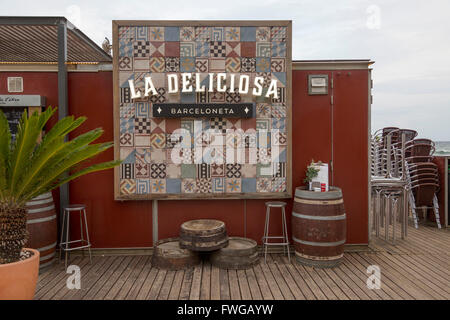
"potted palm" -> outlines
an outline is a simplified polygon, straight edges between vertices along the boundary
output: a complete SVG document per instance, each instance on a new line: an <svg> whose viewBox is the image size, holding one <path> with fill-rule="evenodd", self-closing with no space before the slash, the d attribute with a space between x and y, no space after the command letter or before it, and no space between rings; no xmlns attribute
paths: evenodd
<svg viewBox="0 0 450 320"><path fill-rule="evenodd" d="M103 130L98 128L80 135L69 141L65 141L65 136L81 125L86 119L85 117L75 118L71 116L61 119L38 142L38 138L47 122L57 109L50 107L40 114L36 112L29 117L24 113L19 124L16 139L12 142L8 122L4 114L0 110L0 299L33 299L37 280L39 264L39 254L37 250L25 248L27 240L26 219L26 202L38 195L42 194L85 174L111 168L118 165L121 161L112 161L89 165L84 165L85 161L112 147L113 143L92 143L103 134Z"/></svg>

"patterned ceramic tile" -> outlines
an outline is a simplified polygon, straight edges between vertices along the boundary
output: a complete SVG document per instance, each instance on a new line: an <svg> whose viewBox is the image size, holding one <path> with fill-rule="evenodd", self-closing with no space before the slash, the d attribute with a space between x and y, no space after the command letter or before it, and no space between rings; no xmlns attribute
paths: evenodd
<svg viewBox="0 0 450 320"><path fill-rule="evenodd" d="M164 148L165 146L165 134L161 133L155 133L150 135L150 145L154 148Z"/></svg>
<svg viewBox="0 0 450 320"><path fill-rule="evenodd" d="M197 178L196 181L195 192L198 193L211 193L212 191L212 182L211 178Z"/></svg>
<svg viewBox="0 0 450 320"><path fill-rule="evenodd" d="M124 195L128 195L135 194L136 192L136 180L132 179L121 179L120 182L120 193Z"/></svg>
<svg viewBox="0 0 450 320"><path fill-rule="evenodd" d="M242 58L243 57L256 57L256 42L241 42L240 49Z"/></svg>
<svg viewBox="0 0 450 320"><path fill-rule="evenodd" d="M271 27L271 39L272 41L276 41L285 42L286 40L287 32L287 28L285 27L280 27L276 26L278 27Z"/></svg>
<svg viewBox="0 0 450 320"><path fill-rule="evenodd" d="M150 27L149 34L149 40L152 41L164 41L165 37L164 33L165 29L164 27Z"/></svg>
<svg viewBox="0 0 450 320"><path fill-rule="evenodd" d="M286 55L286 42L276 42L272 41L271 44L271 53L272 57L285 57Z"/></svg>
<svg viewBox="0 0 450 320"><path fill-rule="evenodd" d="M226 57L226 47L225 42L221 41L211 41L210 44L210 57L217 58L222 58Z"/></svg>
<svg viewBox="0 0 450 320"><path fill-rule="evenodd" d="M243 42L252 42L256 41L256 27L241 27L240 30L240 40Z"/></svg>
<svg viewBox="0 0 450 320"><path fill-rule="evenodd" d="M225 191L225 178L221 177L216 177L211 179L212 188L212 192L215 193L224 193Z"/></svg>
<svg viewBox="0 0 450 320"><path fill-rule="evenodd" d="M164 72L165 70L165 59L162 57L151 57L149 63L150 71L153 72Z"/></svg>
<svg viewBox="0 0 450 320"><path fill-rule="evenodd" d="M225 176L228 178L241 178L242 175L241 170L242 167L241 164L231 164L229 163L225 165L226 171Z"/></svg>
<svg viewBox="0 0 450 320"><path fill-rule="evenodd" d="M194 41L195 39L195 34L194 27L181 27L180 30L180 41Z"/></svg>
<svg viewBox="0 0 450 320"><path fill-rule="evenodd" d="M131 133L123 133L122 135L121 133L119 140L120 146L133 146L134 144L134 135Z"/></svg>
<svg viewBox="0 0 450 320"><path fill-rule="evenodd" d="M165 42L164 45L165 56L170 57L180 57L180 42Z"/></svg>
<svg viewBox="0 0 450 320"><path fill-rule="evenodd" d="M241 189L242 183L241 178L225 178L225 189L227 193L238 193L242 192Z"/></svg>
<svg viewBox="0 0 450 320"><path fill-rule="evenodd" d="M185 178L181 180L181 192L184 193L194 193L196 189L196 179L189 178Z"/></svg>
<svg viewBox="0 0 450 320"><path fill-rule="evenodd" d="M140 195L152 193L151 192L150 183L150 180L148 179L136 179L136 194L142 194Z"/></svg>
<svg viewBox="0 0 450 320"><path fill-rule="evenodd" d="M225 40L228 41L240 41L240 27L226 27L225 30Z"/></svg>
<svg viewBox="0 0 450 320"><path fill-rule="evenodd" d="M164 34L164 41L180 41L180 27L165 27Z"/></svg>
<svg viewBox="0 0 450 320"><path fill-rule="evenodd" d="M150 42L148 41L136 41L134 42L133 43L133 57L149 57L150 55Z"/></svg>
<svg viewBox="0 0 450 320"><path fill-rule="evenodd" d="M120 150L120 160L122 160L122 163L134 163L135 161L135 156L136 152L134 147L121 147Z"/></svg>
<svg viewBox="0 0 450 320"><path fill-rule="evenodd" d="M225 63L225 68L226 72L240 72L241 68L241 63L240 58L236 57L227 57Z"/></svg>
<svg viewBox="0 0 450 320"><path fill-rule="evenodd" d="M138 27L134 27L135 32L134 39L139 40L149 40L149 29L148 27L140 26L136 26Z"/></svg>
<svg viewBox="0 0 450 320"><path fill-rule="evenodd" d="M286 58L273 58L272 56L271 63L271 72L286 72L285 59Z"/></svg>
<svg viewBox="0 0 450 320"><path fill-rule="evenodd" d="M181 178L181 165L179 164L167 164L166 169L166 174L168 178Z"/></svg>
<svg viewBox="0 0 450 320"><path fill-rule="evenodd" d="M270 72L270 58L262 57L257 57L256 60L256 72Z"/></svg>
<svg viewBox="0 0 450 320"><path fill-rule="evenodd" d="M150 134L151 132L151 130L150 119L146 118L135 118L134 121L134 132L140 134Z"/></svg>
<svg viewBox="0 0 450 320"><path fill-rule="evenodd" d="M193 57L181 57L180 60L180 71L183 72L195 72L195 58Z"/></svg>
<svg viewBox="0 0 450 320"><path fill-rule="evenodd" d="M206 58L210 56L210 42L202 42L198 41L196 42L195 43L195 47L196 57L202 57Z"/></svg>
<svg viewBox="0 0 450 320"><path fill-rule="evenodd" d="M287 191L286 190L286 178L272 178L271 181L271 192L279 193Z"/></svg>
<svg viewBox="0 0 450 320"><path fill-rule="evenodd" d="M166 180L164 179L150 179L151 192L154 193L166 193Z"/></svg>
<svg viewBox="0 0 450 320"><path fill-rule="evenodd" d="M198 41L211 41L211 27L205 27L201 26L203 27L195 27L195 40Z"/></svg>
<svg viewBox="0 0 450 320"><path fill-rule="evenodd" d="M226 42L226 50L225 50L227 58L228 57L240 57L241 55L241 43L239 42Z"/></svg>
<svg viewBox="0 0 450 320"><path fill-rule="evenodd" d="M265 42L270 41L270 27L257 27L256 30L256 41L258 41Z"/></svg>
<svg viewBox="0 0 450 320"><path fill-rule="evenodd" d="M128 71L133 70L133 58L131 57L125 56L127 57L120 57L119 60L119 70L122 71Z"/></svg>
<svg viewBox="0 0 450 320"><path fill-rule="evenodd" d="M256 57L271 57L271 43L269 42L257 42L256 45Z"/></svg>
<svg viewBox="0 0 450 320"><path fill-rule="evenodd" d="M249 193L254 193L257 191L256 184L256 178L242 178L242 192Z"/></svg>
<svg viewBox="0 0 450 320"><path fill-rule="evenodd" d="M271 105L266 103L259 103L257 104L256 105L256 117L259 118L271 118Z"/></svg>
<svg viewBox="0 0 450 320"><path fill-rule="evenodd" d="M192 41L193 42L181 42L180 45L180 56L183 57L195 57L196 55L196 43Z"/></svg>
<svg viewBox="0 0 450 320"><path fill-rule="evenodd" d="M123 179L133 179L135 178L134 169L134 164L132 163L123 163L121 164L120 165L120 178Z"/></svg>
<svg viewBox="0 0 450 320"><path fill-rule="evenodd" d="M134 164L135 168L134 167L135 174L135 178L149 178L150 174L150 171L149 164L137 163Z"/></svg>
<svg viewBox="0 0 450 320"><path fill-rule="evenodd" d="M223 27L211 27L211 40L214 41L225 41L224 30L226 29Z"/></svg>
<svg viewBox="0 0 450 320"><path fill-rule="evenodd" d="M181 179L177 178L171 179L173 178L170 178L166 179L166 193L171 194L180 194L181 192Z"/></svg>
<svg viewBox="0 0 450 320"><path fill-rule="evenodd" d="M166 50L165 52L166 47L166 43L164 42L151 42L150 45L150 55L153 57L162 57L166 55ZM173 55L168 55L171 56Z"/></svg>
<svg viewBox="0 0 450 320"><path fill-rule="evenodd" d="M209 72L219 73L221 72L225 72L225 58L210 58L209 61Z"/></svg>
<svg viewBox="0 0 450 320"><path fill-rule="evenodd" d="M277 90L277 98L273 97L272 98L272 103L285 103L286 101L286 89L281 87L278 87Z"/></svg>
<svg viewBox="0 0 450 320"><path fill-rule="evenodd" d="M255 72L256 70L256 59L254 58L245 58L245 57L241 59L241 71L244 72Z"/></svg>
<svg viewBox="0 0 450 320"><path fill-rule="evenodd" d="M256 189L257 187L257 192L271 192L271 185L272 183L271 178L256 178L257 182Z"/></svg>
<svg viewBox="0 0 450 320"><path fill-rule="evenodd" d="M285 72L272 72L272 80L275 80L277 83L277 87L285 87L287 83L286 74Z"/></svg>
<svg viewBox="0 0 450 320"><path fill-rule="evenodd" d="M178 57L166 57L165 60L165 71L168 72L179 72L180 70L180 58Z"/></svg>

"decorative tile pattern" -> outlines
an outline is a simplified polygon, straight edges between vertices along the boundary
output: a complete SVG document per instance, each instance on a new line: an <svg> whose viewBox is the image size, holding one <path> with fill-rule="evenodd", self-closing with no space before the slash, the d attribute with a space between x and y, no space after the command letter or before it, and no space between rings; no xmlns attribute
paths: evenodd
<svg viewBox="0 0 450 320"><path fill-rule="evenodd" d="M119 26L118 35L119 121L119 155L122 162L119 168L119 190L121 195L185 195L203 193L212 196L242 193L282 193L286 191L287 175L287 100L288 78L287 73L287 27L267 26ZM231 118L207 118L194 120L189 118L167 119L153 118L151 108L153 103L234 103L247 102L255 104L255 116L249 119ZM167 93L167 74L179 74L184 72L201 74L199 83L192 79L191 84L194 88L199 85L208 88L203 92L187 92ZM146 76L150 76L158 94L132 100L128 80L134 80L136 89L143 92ZM234 76L234 91L217 92L217 75L220 71L227 74L226 83L228 87ZM238 89L240 75L247 75L250 80L250 93L240 94ZM262 77L263 94L259 96L252 95L255 77ZM277 82L277 97L265 95L272 80ZM202 147L202 153L194 153L194 147ZM210 73L213 90L209 91ZM179 129L185 129L184 134L180 134ZM250 131L240 134L241 129ZM177 85L181 86L181 77Z"/></svg>
<svg viewBox="0 0 450 320"><path fill-rule="evenodd" d="M240 57L241 55L241 43L239 42L226 42L226 56L229 57Z"/></svg>
<svg viewBox="0 0 450 320"><path fill-rule="evenodd" d="M195 39L195 34L194 27L181 27L180 30L180 41L194 41Z"/></svg>

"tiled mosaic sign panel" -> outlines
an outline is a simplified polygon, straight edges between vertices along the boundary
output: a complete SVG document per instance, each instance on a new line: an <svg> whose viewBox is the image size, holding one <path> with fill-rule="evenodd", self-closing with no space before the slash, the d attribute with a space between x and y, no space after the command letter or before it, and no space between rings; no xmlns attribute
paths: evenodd
<svg viewBox="0 0 450 320"><path fill-rule="evenodd" d="M290 138L291 78L291 27L289 21L271 22L207 22L113 21L115 112L115 156L124 161L115 172L115 199L212 198L278 198L290 196L291 189L290 164ZM264 77L263 90L267 90L271 80L276 80L278 98L231 92L168 93L167 74L180 73L200 73L201 82L207 85L210 73L221 73L234 74L237 80L242 73L250 77L250 92L255 77ZM153 118L151 105L156 103L237 103L254 102L256 111L255 116L248 119L224 118ZM201 133L211 128L215 136L223 136L223 149L215 149L225 157L230 143L238 148L234 152L247 156L243 163L210 163L206 161L187 161L180 163L174 160L174 149L179 141L171 134L180 127L192 133L192 141L180 143L184 147L177 153L178 159L194 159L194 146L208 147L213 144L210 137L207 141ZM144 78L150 77L159 94L132 100L128 80L133 80L137 88L144 86ZM238 143L227 135L227 129L255 130L257 137L264 133L268 138L266 143L261 144L259 138L249 137ZM265 158L272 159L273 149L277 152L276 163L265 164ZM256 164L249 160L251 150L256 150Z"/></svg>

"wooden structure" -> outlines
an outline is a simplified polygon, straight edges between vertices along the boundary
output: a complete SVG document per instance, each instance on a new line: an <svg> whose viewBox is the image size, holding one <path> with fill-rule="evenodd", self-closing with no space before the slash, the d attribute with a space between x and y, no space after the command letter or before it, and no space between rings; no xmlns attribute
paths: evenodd
<svg viewBox="0 0 450 320"><path fill-rule="evenodd" d="M332 186L328 192L318 192L308 191L303 188L296 188L292 216L292 235L294 243L296 259L303 264L319 267L333 267L337 265L342 261L346 236L346 216L344 208L344 202L341 189Z"/></svg>
<svg viewBox="0 0 450 320"><path fill-rule="evenodd" d="M200 219L198 220L193 220L183 223L180 228L180 247L194 251L210 252L225 247L228 243L228 238L225 223L221 221L209 219Z"/></svg>
<svg viewBox="0 0 450 320"><path fill-rule="evenodd" d="M170 238L158 241L154 249L152 257L152 265L156 267L161 269L176 270L180 270L192 267L200 263L200 259L199 254L190 250L180 248L179 242L179 238Z"/></svg>
<svg viewBox="0 0 450 320"><path fill-rule="evenodd" d="M230 237L228 241L228 245L221 249L211 253L210 258L209 258L212 265L220 268L227 269L246 269L250 268L259 263L259 259L260 259L256 241L247 238L237 237Z"/></svg>
<svg viewBox="0 0 450 320"><path fill-rule="evenodd" d="M338 267L331 269L319 269L298 264L294 261L288 263L287 258L277 254L270 254L267 265L262 263L247 270L228 270L220 269L206 262L186 270L170 271L152 267L150 256L134 255L94 256L92 265L87 258L78 257L72 262L80 267L83 276L82 290L71 290L66 287L67 275L60 265L56 265L39 275L35 299L48 300L71 300L75 299L92 300L153 300L180 299L205 300L214 299L231 300L246 299L269 300L273 299L324 300L392 300L433 299L450 300L450 273L448 269L450 262L450 230L420 225L418 230L408 226L408 241L399 240L396 246L389 245L384 241L375 238L369 248L361 251L357 250L346 252L342 262ZM381 270L381 289L373 290L367 288L367 268L371 265L378 265Z"/></svg>

